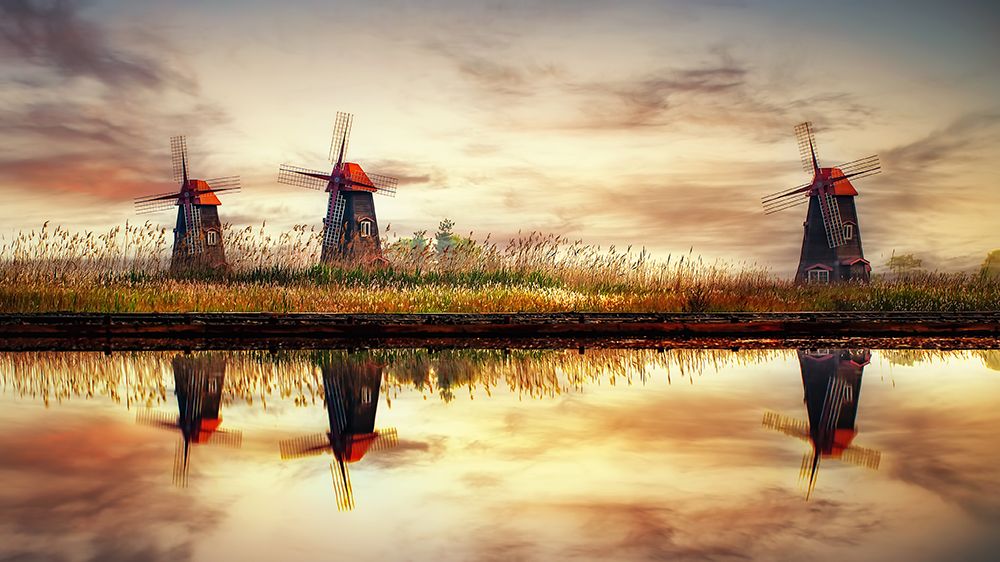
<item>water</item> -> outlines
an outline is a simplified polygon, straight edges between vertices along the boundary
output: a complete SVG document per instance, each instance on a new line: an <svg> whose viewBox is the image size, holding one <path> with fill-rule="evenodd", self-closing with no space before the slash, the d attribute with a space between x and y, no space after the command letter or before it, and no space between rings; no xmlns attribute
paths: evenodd
<svg viewBox="0 0 1000 562"><path fill-rule="evenodd" d="M989 560L1000 545L1000 453L996 446L1000 420L1000 351L823 351L575 350L377 350L362 352L114 353L0 353L0 559L141 560L405 559L410 560L845 560Z"/></svg>

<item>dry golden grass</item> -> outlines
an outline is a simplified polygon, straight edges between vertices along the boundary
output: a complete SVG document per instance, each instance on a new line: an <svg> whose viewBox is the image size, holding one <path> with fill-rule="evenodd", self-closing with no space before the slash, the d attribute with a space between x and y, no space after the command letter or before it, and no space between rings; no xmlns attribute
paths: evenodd
<svg viewBox="0 0 1000 562"><path fill-rule="evenodd" d="M644 251L603 249L558 237L531 233L501 246L487 239L441 253L391 243L385 251L390 267L377 269L318 266L319 233L304 226L273 236L265 228L225 229L225 247L233 272L223 278L173 279L168 276L169 249L167 231L149 224L119 226L106 233L75 233L47 226L0 242L0 312L90 311L103 312L263 311L386 312L548 312L563 311L626 312L856 310L995 310L1000 308L1000 281L969 274L921 274L898 280L875 279L870 285L798 286L752 264L708 263L691 254L657 261Z"/></svg>

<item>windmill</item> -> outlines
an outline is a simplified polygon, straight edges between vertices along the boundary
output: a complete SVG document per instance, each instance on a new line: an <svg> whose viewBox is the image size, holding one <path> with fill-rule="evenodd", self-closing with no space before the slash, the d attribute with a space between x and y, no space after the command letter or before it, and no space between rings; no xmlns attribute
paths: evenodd
<svg viewBox="0 0 1000 562"><path fill-rule="evenodd" d="M172 430L179 430L181 439L176 446L173 469L173 482L180 487L187 486L191 446L206 444L239 448L242 443L242 432L218 429L223 420L220 414L221 398L226 366L225 360L214 356L191 357L187 356L177 356L172 361L179 412L178 416L152 410L140 411L137 415L137 423Z"/></svg>
<svg viewBox="0 0 1000 562"><path fill-rule="evenodd" d="M795 278L797 282L811 282L826 283L851 280L867 282L870 277L871 265L864 257L854 196L859 195L851 181L879 173L881 169L878 156L874 155L830 168L820 168L812 124L806 121L795 128L803 169L814 174L810 183L762 197L762 202L766 215L808 203L800 260Z"/></svg>
<svg viewBox="0 0 1000 562"><path fill-rule="evenodd" d="M189 179L189 162L185 136L175 136L170 139L174 182L180 182L180 190L135 199L136 214L145 214L163 211L176 205L177 215L170 269L172 274L188 271L224 271L228 269L222 238L222 227L217 208L221 203L217 196L220 192L240 190L240 176L230 176L207 180Z"/></svg>
<svg viewBox="0 0 1000 562"><path fill-rule="evenodd" d="M808 420L802 421L774 412L766 412L761 423L765 427L810 442L811 450L804 456L799 477L805 481L807 500L815 487L821 459L836 459L877 471L882 456L879 451L856 446L852 442L857 433L856 420L861 383L864 366L868 364L871 356L869 350L852 350L835 349L810 351L799 350L798 354L802 376Z"/></svg>
<svg viewBox="0 0 1000 562"><path fill-rule="evenodd" d="M326 191L329 195L323 229L321 262L330 263L342 259L360 259L364 261L382 260L378 226L372 194L376 193L388 196L394 196L398 182L396 178L365 172L359 164L345 161L353 120L353 114L338 112L335 122L329 155L329 159L334 165L330 173L282 164L279 169L278 183Z"/></svg>
<svg viewBox="0 0 1000 562"><path fill-rule="evenodd" d="M325 399L330 431L282 441L279 445L281 458L285 460L328 453L332 453L333 459L330 466L338 510L345 511L353 509L355 505L348 468L348 464L360 461L366 453L394 447L397 443L397 433L395 429L375 430L375 420L382 375L382 366L370 359L353 357L341 359L327 357L319 363L323 374Z"/></svg>

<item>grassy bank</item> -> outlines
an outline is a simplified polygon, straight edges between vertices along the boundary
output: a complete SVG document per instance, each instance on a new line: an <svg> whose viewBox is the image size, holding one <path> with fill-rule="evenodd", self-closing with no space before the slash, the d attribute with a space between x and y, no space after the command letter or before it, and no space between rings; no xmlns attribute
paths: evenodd
<svg viewBox="0 0 1000 562"><path fill-rule="evenodd" d="M923 273L892 280L878 278L869 285L797 286L751 264L707 263L691 255L655 260L643 251L604 249L557 237L529 234L502 245L469 239L442 249L405 242L387 245L388 267L316 266L319 250L317 233L302 226L273 237L263 229L226 230L226 250L234 271L227 276L172 279L167 275L169 252L165 231L147 224L122 226L106 233L71 233L58 227L25 233L0 247L0 312L88 311L93 312L261 311L398 312L508 312L599 311L612 312L862 310L912 310L935 311L990 310L1000 309L1000 282L970 274Z"/></svg>

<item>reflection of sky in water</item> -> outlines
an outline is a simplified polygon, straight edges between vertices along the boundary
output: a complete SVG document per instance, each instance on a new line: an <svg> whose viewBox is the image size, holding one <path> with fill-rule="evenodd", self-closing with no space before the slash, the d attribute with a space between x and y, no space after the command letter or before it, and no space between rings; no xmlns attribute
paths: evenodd
<svg viewBox="0 0 1000 562"><path fill-rule="evenodd" d="M241 450L199 445L193 449L189 487L172 487L170 473L178 434L135 424L136 395L150 396L156 410L177 412L169 355L101 358L34 355L35 372L20 358L4 355L0 421L0 471L6 484L0 492L0 558L29 553L72 560L143 559L405 558L410 559L739 559L927 559L983 557L999 544L991 535L1000 520L1000 455L993 446L1000 421L996 407L1000 374L988 368L993 356L971 353L925 355L877 351L864 371L855 443L883 452L879 471L824 459L811 501L805 502L798 474L806 443L760 426L766 409L806 419L799 363L794 353L687 355L589 350L583 358L573 353L493 355L463 362L461 353L393 357L422 365L405 373L388 366L375 426L399 430L396 448L371 452L349 467L357 508L339 513L334 502L329 455L280 461L277 441L328 429L319 376L305 356L262 366L239 355L229 359L221 425L244 432ZM72 395L46 403L37 392L46 376L50 387L73 386ZM443 394L439 374L450 368L449 379L464 381ZM530 373L554 373L559 382L530 380ZM76 364L75 384L57 370ZM100 363L110 372L83 376ZM101 380L116 380L116 397ZM636 375L635 364L646 364L645 377ZM429 372L421 390L412 381Z"/></svg>

